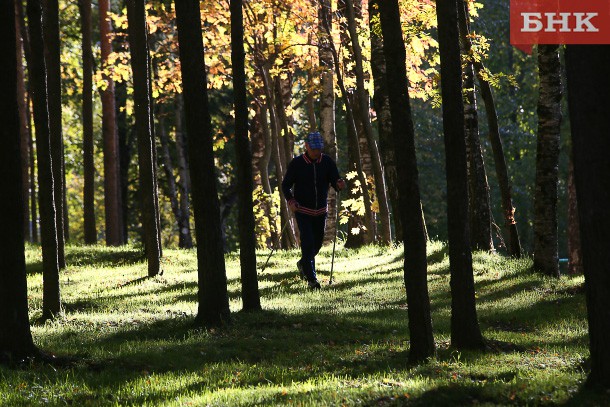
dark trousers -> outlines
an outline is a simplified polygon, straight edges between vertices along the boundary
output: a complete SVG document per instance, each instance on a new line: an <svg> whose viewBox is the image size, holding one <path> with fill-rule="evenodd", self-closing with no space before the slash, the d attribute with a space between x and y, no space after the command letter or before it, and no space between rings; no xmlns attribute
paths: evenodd
<svg viewBox="0 0 610 407"><path fill-rule="evenodd" d="M309 281L317 280L315 265L315 257L318 253L322 245L324 236L326 214L319 216L311 216L296 212L295 215L300 233L301 249L302 255L300 261L304 274Z"/></svg>

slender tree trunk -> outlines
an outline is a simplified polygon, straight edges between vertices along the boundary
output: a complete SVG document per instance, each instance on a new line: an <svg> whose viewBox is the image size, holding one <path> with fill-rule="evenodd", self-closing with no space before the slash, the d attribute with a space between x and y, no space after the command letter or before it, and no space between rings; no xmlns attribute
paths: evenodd
<svg viewBox="0 0 610 407"><path fill-rule="evenodd" d="M43 301L42 320L50 319L61 312L59 277L58 248L56 224L56 211L54 199L53 168L49 127L49 113L47 104L46 79L47 81L44 53L44 48L42 26L42 8L39 0L29 0L27 6L28 23L31 51L29 72L34 108L34 119L36 131L36 150L37 154L40 209L41 234L43 261Z"/></svg>
<svg viewBox="0 0 610 407"><path fill-rule="evenodd" d="M397 160L399 198L401 207L399 212L402 216L404 243L404 277L407 294L410 341L409 362L419 362L433 356L435 350L427 282L426 234L422 215L415 144L415 138L410 106L406 65L406 52L401 29L398 0L384 0L379 2L381 27L383 35L383 47L387 64L387 88L391 112L392 131L391 135Z"/></svg>
<svg viewBox="0 0 610 407"><path fill-rule="evenodd" d="M146 255L148 260L148 275L152 277L159 274L160 268L161 245L158 228L158 195L155 174L154 152L155 146L153 135L150 111L151 107L149 91L150 72L148 67L147 44L146 14L144 0L136 0L128 3L129 39L134 83L134 95L136 126L138 145L138 155L139 173L142 201L142 221L144 233Z"/></svg>
<svg viewBox="0 0 610 407"><path fill-rule="evenodd" d="M387 186L388 197L391 205L395 230L395 239L399 242L403 242L402 224L398 194L396 165L394 157L395 153L392 144L392 124L388 92L388 87L386 79L386 62L384 54L382 37L374 31L373 22L379 14L379 0L369 0L369 13L371 44L371 70L374 81L374 88L373 105L376 111L379 137L379 149L381 160L383 163L384 174Z"/></svg>
<svg viewBox="0 0 610 407"><path fill-rule="evenodd" d="M43 0L43 31L44 53L47 77L47 89L51 158L53 162L53 172L54 200L56 212L55 216L57 239L58 260L60 269L66 268L64 248L65 244L64 229L64 201L63 197L65 178L63 168L63 151L61 93L61 72L59 30L59 9L58 0Z"/></svg>
<svg viewBox="0 0 610 407"><path fill-rule="evenodd" d="M83 166L84 178L83 201L84 233L84 240L86 244L95 244L97 240L94 193L95 189L94 180L95 175L94 154L92 83L93 59L91 44L91 0L79 0L79 6L81 18L82 45L83 61L83 85L82 104L83 126Z"/></svg>
<svg viewBox="0 0 610 407"><path fill-rule="evenodd" d="M545 274L559 277L558 256L557 200L560 133L561 119L561 66L559 56L559 47L555 45L538 45L538 61L540 81L538 107L538 137L536 163L536 185L534 205L534 269Z"/></svg>
<svg viewBox="0 0 610 407"><path fill-rule="evenodd" d="M471 49L469 16L467 4L464 0L457 0L458 20L462 50L466 63L463 67L463 79L466 144L469 196L469 221L473 248L486 251L494 251L491 225L492 221L489 188L480 140L476 97L475 76L473 64L471 60Z"/></svg>
<svg viewBox="0 0 610 407"><path fill-rule="evenodd" d="M39 242L38 233L38 212L36 180L36 171L34 138L32 128L32 115L30 107L31 99L31 90L28 94L26 107L28 123L28 134L29 156L30 196L31 220L32 242L37 243Z"/></svg>
<svg viewBox="0 0 610 407"><path fill-rule="evenodd" d="M190 166L197 242L199 305L196 322L205 325L219 325L230 321L230 314L220 220L220 214L214 165L211 122L208 105L206 78L199 0L177 0L175 4L179 39L179 47L183 85L186 122L188 134Z"/></svg>
<svg viewBox="0 0 610 407"><path fill-rule="evenodd" d="M169 148L169 139L165 125L165 112L160 112L158 123L158 132L161 144L161 148L163 164L162 165L167 181L167 194L170 200L171 208L174 215L179 233L179 244L181 248L184 239L182 232L185 226L181 223L183 218L181 212L180 204L179 203L174 172L174 168Z"/></svg>
<svg viewBox="0 0 610 407"><path fill-rule="evenodd" d="M23 64L23 49L22 40L20 35L21 31L20 27L21 20L16 6L14 12L15 18L16 36L16 44L17 92L16 96L17 100L19 115L19 122L21 169L22 189L22 201L24 205L23 227L24 237L27 241L32 241L32 233L30 225L29 208L29 197L30 193L29 174L29 142L28 109L26 106L27 100L26 95L25 76Z"/></svg>
<svg viewBox="0 0 610 407"><path fill-rule="evenodd" d="M181 232L180 248L188 249L193 247L193 243L190 226L190 209L189 200L190 184L188 164L186 157L186 139L183 127L183 121L182 116L184 112L182 96L178 95L176 98L175 129L176 133L176 146L180 179L179 183L180 189L180 211L182 218L180 221L184 228Z"/></svg>
<svg viewBox="0 0 610 407"><path fill-rule="evenodd" d="M475 62L474 65L486 111L489 131L489 138L494 158L495 169L501 195L505 223L508 233L508 250L510 255L516 258L521 258L521 247L515 217L515 208L512 201L512 189L510 184L503 146L499 130L498 118L492 91L491 87L484 74L485 68L481 62Z"/></svg>
<svg viewBox="0 0 610 407"><path fill-rule="evenodd" d="M452 303L451 324L451 342L457 349L482 348L484 343L477 319L469 228L468 223L468 195L464 115L464 108L462 98L462 76L457 19L457 1L436 0L441 66L441 87L443 107L443 125L446 157L448 224Z"/></svg>
<svg viewBox="0 0 610 407"><path fill-rule="evenodd" d="M580 234L580 225L578 213L578 207L574 175L574 165L572 153L570 154L568 174L568 237L568 273L571 275L583 274L582 253Z"/></svg>
<svg viewBox="0 0 610 407"><path fill-rule="evenodd" d="M345 0L346 3L348 27L354 54L358 97L358 105L363 122L366 137L373 165L373 172L376 186L375 190L379 206L379 213L382 231L381 236L381 242L384 244L390 244L392 240L391 234L390 215L387 194L387 190L380 156L376 141L375 141L370 120L369 107L369 96L365 89L364 81L363 58L361 48L358 39L353 0Z"/></svg>
<svg viewBox="0 0 610 407"><path fill-rule="evenodd" d="M566 58L569 111L573 143L574 172L580 221L589 331L589 340L591 368L587 381L589 385L610 388L610 298L610 252L607 245L610 240L610 213L606 205L610 199L610 161L607 156L610 149L610 122L608 118L610 111L610 78L607 74L610 70L610 45L567 45L566 50Z"/></svg>
<svg viewBox="0 0 610 407"><path fill-rule="evenodd" d="M2 145L0 152L0 188L4 198L0 200L0 238L0 327L0 361L17 361L37 353L30 330L28 312L26 270L25 266L23 222L25 205L22 192L22 173L20 147L20 138L19 107L17 102L18 66L23 62L18 58L15 18L15 5L13 1L2 1L0 5L0 55L3 55L3 61L0 65L0 94L5 96L0 99L0 141Z"/></svg>
<svg viewBox="0 0 610 407"><path fill-rule="evenodd" d="M237 173L239 236L243 310L254 311L261 309L256 266L256 241L254 233L255 226L252 199L253 184L251 150L248 135L248 110L246 85L243 15L242 0L230 0L231 20L231 38L233 83L235 110L235 128Z"/></svg>
<svg viewBox="0 0 610 407"><path fill-rule="evenodd" d="M338 153L335 126L335 118L334 67L332 51L329 42L332 41L332 12L330 0L318 0L318 40L319 46L318 51L319 63L321 71L320 80L320 112L319 116L320 122L320 132L324 140L325 146L324 152L328 155L336 162L338 162ZM335 219L337 209L337 193L332 187L329 191L328 202L328 219ZM329 222L325 230L324 242L329 243L335 238L337 225L333 222Z"/></svg>
<svg viewBox="0 0 610 407"><path fill-rule="evenodd" d="M121 230L122 242L128 243L128 226L130 223L132 207L130 207L129 182L129 168L132 160L135 134L133 126L129 125L125 109L127 102L127 86L125 82L118 82L115 88L115 111L117 127L119 152L119 175Z"/></svg>
<svg viewBox="0 0 610 407"><path fill-rule="evenodd" d="M119 197L119 172L118 139L115 105L115 85L110 76L103 75L107 87L101 91L102 109L102 124L104 163L104 189L106 242L109 247L123 244L120 226L121 219ZM110 7L110 0L99 0L99 8L101 63L103 70L108 64L108 58L113 49L111 40L112 26L109 15ZM136 74L134 69L134 88L136 81L140 82L142 73ZM136 53L143 52L137 49ZM132 6L131 1L127 4ZM130 42L132 41L130 34Z"/></svg>

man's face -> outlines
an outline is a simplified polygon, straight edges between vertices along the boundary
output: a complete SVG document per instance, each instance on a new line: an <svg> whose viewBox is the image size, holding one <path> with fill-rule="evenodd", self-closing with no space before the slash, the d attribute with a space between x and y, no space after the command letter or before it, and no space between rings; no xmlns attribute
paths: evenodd
<svg viewBox="0 0 610 407"><path fill-rule="evenodd" d="M306 141L305 144L306 150L308 155L311 159L316 160L320 157L321 153L321 149L312 149Z"/></svg>

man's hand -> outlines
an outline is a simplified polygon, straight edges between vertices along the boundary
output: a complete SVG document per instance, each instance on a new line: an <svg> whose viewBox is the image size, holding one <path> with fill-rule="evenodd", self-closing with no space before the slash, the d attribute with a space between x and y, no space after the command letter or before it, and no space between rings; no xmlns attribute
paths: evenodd
<svg viewBox="0 0 610 407"><path fill-rule="evenodd" d="M297 201L296 200L292 200L288 202L289 206L289 208L292 212L296 212L297 209L299 205Z"/></svg>
<svg viewBox="0 0 610 407"><path fill-rule="evenodd" d="M339 191L343 190L346 186L346 184L344 180L343 179L339 179L336 184Z"/></svg>

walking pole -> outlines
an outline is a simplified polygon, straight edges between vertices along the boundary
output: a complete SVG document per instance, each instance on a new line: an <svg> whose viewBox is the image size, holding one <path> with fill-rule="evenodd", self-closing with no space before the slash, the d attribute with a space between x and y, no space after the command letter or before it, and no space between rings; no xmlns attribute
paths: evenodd
<svg viewBox="0 0 610 407"><path fill-rule="evenodd" d="M330 274L329 285L332 285L333 281L334 260L335 256L335 250L337 237L338 227L338 222L340 206L339 204L340 202L339 196L340 198L340 192L337 192L336 197L336 209L335 230L335 235L333 243L333 247L331 263L331 270Z"/></svg>
<svg viewBox="0 0 610 407"><path fill-rule="evenodd" d="M266 268L270 259L274 252L276 248L274 247L273 246L272 250L268 256L265 263L260 272L263 273ZM285 223L280 233L280 239L289 223L290 223L290 217Z"/></svg>

